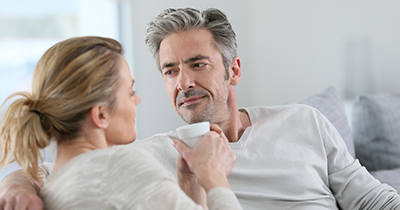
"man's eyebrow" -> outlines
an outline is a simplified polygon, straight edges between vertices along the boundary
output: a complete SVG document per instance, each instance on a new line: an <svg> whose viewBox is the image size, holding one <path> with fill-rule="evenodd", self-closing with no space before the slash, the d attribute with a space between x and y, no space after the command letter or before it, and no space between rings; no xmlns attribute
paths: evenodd
<svg viewBox="0 0 400 210"><path fill-rule="evenodd" d="M209 59L211 58L208 56L204 56L199 54L199 55L196 56L188 59L184 61L184 63L188 63L193 62L198 60ZM172 63L165 63L163 64L161 69L167 68L179 65L176 63L170 62Z"/></svg>
<svg viewBox="0 0 400 210"><path fill-rule="evenodd" d="M209 59L211 58L208 56L204 56L199 54L199 55L196 56L188 59L185 61L184 62L184 63L188 63L193 62L198 60Z"/></svg>
<svg viewBox="0 0 400 210"><path fill-rule="evenodd" d="M175 66L178 66L176 65L178 64L174 63L170 62L172 63L165 63L163 64L161 69L167 68Z"/></svg>

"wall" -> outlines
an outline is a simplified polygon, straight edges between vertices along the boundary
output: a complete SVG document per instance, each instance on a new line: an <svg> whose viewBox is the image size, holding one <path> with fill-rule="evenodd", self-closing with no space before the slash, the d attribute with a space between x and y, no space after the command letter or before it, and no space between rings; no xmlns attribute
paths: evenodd
<svg viewBox="0 0 400 210"><path fill-rule="evenodd" d="M133 44L134 50L134 76L137 81L136 88L143 101L138 107L137 127L140 139L162 132L166 132L184 124L173 110L164 88L162 76L157 70L153 58L144 42L146 25L160 10L170 7L187 7L204 8L215 7L221 9L228 17L236 31L238 43L238 54L242 62L242 81L236 88L239 106L272 105L289 103L317 92L330 85L334 85L346 100L353 100L355 94L362 92L395 92L400 90L400 22L400 1L321 1L313 0L291 1L274 1L270 0L260 1L251 0L245 1L237 0L225 1L221 0L207 1L177 0L149 0L145 1L132 1Z"/></svg>

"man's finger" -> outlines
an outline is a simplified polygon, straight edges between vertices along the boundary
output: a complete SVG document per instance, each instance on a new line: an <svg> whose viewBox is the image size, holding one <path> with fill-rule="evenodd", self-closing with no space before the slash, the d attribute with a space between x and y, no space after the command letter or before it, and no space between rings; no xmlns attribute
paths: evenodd
<svg viewBox="0 0 400 210"><path fill-rule="evenodd" d="M18 210L23 210L28 209L28 198L24 196L20 195L22 196L18 196L16 199L15 209Z"/></svg>
<svg viewBox="0 0 400 210"><path fill-rule="evenodd" d="M0 202L0 210L4 210L5 208L5 206L6 204L4 199L1 199Z"/></svg>
<svg viewBox="0 0 400 210"><path fill-rule="evenodd" d="M45 208L43 202L39 197L37 197L33 198L30 202L30 205L33 205L31 206L30 207L28 204L27 209L32 210L44 210Z"/></svg>
<svg viewBox="0 0 400 210"><path fill-rule="evenodd" d="M12 210L16 208L14 208L15 206L15 200L13 199L6 199L5 204L4 210Z"/></svg>

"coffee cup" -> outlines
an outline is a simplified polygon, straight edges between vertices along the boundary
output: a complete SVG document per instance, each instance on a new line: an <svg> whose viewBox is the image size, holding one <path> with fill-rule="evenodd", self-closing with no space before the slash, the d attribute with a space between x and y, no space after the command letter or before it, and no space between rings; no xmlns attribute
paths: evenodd
<svg viewBox="0 0 400 210"><path fill-rule="evenodd" d="M180 139L189 147L193 149L194 148L195 148L200 139L208 132L210 131L210 126L208 120L204 122L196 123L180 127L176 129L179 140Z"/></svg>

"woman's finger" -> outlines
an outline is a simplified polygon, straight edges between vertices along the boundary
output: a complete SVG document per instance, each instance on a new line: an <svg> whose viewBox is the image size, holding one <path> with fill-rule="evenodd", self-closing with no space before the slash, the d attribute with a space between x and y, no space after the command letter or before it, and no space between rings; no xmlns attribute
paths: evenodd
<svg viewBox="0 0 400 210"><path fill-rule="evenodd" d="M222 129L216 124L210 124L210 130L213 131L214 131L220 134L223 133Z"/></svg>

